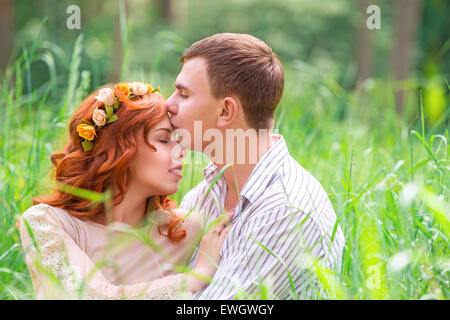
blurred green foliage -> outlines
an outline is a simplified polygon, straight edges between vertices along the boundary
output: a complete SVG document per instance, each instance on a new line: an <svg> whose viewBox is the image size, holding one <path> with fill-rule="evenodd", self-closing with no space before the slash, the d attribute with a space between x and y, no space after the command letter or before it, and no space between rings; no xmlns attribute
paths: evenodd
<svg viewBox="0 0 450 320"><path fill-rule="evenodd" d="M394 1L376 0L381 9L382 29L372 31L374 66L374 74L355 91L357 70L355 33L364 18L357 10L356 0L328 0L320 1L294 0L275 1L253 0L172 0L172 16L168 19L163 16L162 1L131 0L127 1L14 0L14 46L9 67L1 80L0 101L0 210L0 299L28 299L34 297L30 279L20 248L20 238L15 225L20 214L31 205L30 197L47 192L50 182L50 155L67 141L67 122L72 112L88 92L111 81L124 80L146 81L160 86L165 97L171 93L176 75L180 69L179 56L190 44L206 36L219 32L240 32L252 34L266 41L281 58L285 67L286 84L284 96L276 113L276 128L285 136L291 155L320 181L329 195L347 240L342 271L337 277L344 293L331 293L330 298L347 297L357 299L388 297L394 299L449 299L449 198L448 77L450 68L449 49L449 7L446 0L421 1L422 9L415 43L410 77L402 81L391 82L390 51L394 42ZM175 200L179 202L185 193L202 179L202 166L188 166ZM405 116L397 116L393 91L400 88L407 89L413 93L408 101ZM81 30L68 30L66 7L75 3L81 7ZM381 290L372 290L367 286L373 266L379 266L382 277Z"/></svg>
<svg viewBox="0 0 450 320"><path fill-rule="evenodd" d="M162 16L162 1L151 0L105 1L60 1L42 0L38 1L14 1L14 49L11 62L20 54L23 46L29 44L39 36L46 41L46 45L54 56L61 83L68 74L68 66L74 42L80 33L84 34L85 50L82 55L81 70L91 70L92 88L114 80L121 51L127 51L126 72L139 78L149 74L163 86L171 85L174 77L180 68L179 56L191 43L215 33L224 32L250 33L266 41L280 56L284 64L288 65L292 62L303 61L318 68L323 72L333 74L341 86L348 89L354 86L357 69L355 57L357 46L355 31L368 15L357 10L357 0L326 0L322 1L300 0L232 0L228 1L210 0L171 0L171 18L166 20ZM450 11L445 0L421 1L422 10L414 50L412 77L432 77L435 73L447 76L450 69L449 49ZM381 8L381 30L372 31L374 63L374 77L386 77L390 75L389 56L393 44L394 2L386 0L373 1ZM68 30L66 26L66 7L75 3L81 8L81 30ZM36 85L44 83L49 76L44 63L32 65L36 71L31 83ZM127 48L121 48L121 27L118 16L122 13L126 15ZM439 84L443 91L447 92L442 78Z"/></svg>

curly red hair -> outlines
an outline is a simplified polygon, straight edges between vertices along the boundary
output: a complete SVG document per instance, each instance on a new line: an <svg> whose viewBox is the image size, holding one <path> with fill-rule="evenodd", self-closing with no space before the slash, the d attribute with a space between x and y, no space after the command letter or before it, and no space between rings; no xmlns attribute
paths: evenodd
<svg viewBox="0 0 450 320"><path fill-rule="evenodd" d="M116 121L106 125L98 130L94 143L94 147L88 152L84 151L76 129L82 120L90 120L95 109L104 105L95 98L98 91L91 94L84 100L72 116L69 126L70 141L66 145L63 152L57 152L51 155L51 161L54 166L54 177L57 182L101 193L105 192L109 188L113 187L114 193L111 204L115 206L122 202L129 186L131 175L129 165L136 153L139 136L146 137L153 126L164 119L166 115L165 99L157 93L148 93L144 95L127 98L122 92L112 87L121 102L115 114L120 118ZM90 201L62 191L55 188L52 194L31 199L34 205L43 203L64 209L74 216L83 220L88 219L105 218L105 203L93 207ZM168 231L166 235L174 244L186 237L186 232L178 228L182 219L173 210L176 206L174 201L162 194L147 202L147 212L157 210L166 214L169 218L164 220ZM147 145L156 150L154 146L144 139Z"/></svg>

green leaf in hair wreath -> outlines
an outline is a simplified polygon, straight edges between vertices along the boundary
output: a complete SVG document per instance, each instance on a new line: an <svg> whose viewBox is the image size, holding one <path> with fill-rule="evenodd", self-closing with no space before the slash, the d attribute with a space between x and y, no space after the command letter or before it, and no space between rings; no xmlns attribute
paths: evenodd
<svg viewBox="0 0 450 320"><path fill-rule="evenodd" d="M106 114L107 118L106 116L107 119L111 117L113 114L114 109L113 108L112 106L105 106Z"/></svg>
<svg viewBox="0 0 450 320"><path fill-rule="evenodd" d="M107 124L117 121L119 119L117 115L113 114L112 116L107 119L106 124Z"/></svg>
<svg viewBox="0 0 450 320"><path fill-rule="evenodd" d="M81 123L93 126L95 125L91 122L87 120L82 120Z"/></svg>
<svg viewBox="0 0 450 320"><path fill-rule="evenodd" d="M120 103L119 99L116 99L115 103L111 106L114 110L115 111L117 111L120 104Z"/></svg>
<svg viewBox="0 0 450 320"><path fill-rule="evenodd" d="M151 92L153 93L156 92L160 92L160 90L159 86L155 88L153 88Z"/></svg>
<svg viewBox="0 0 450 320"><path fill-rule="evenodd" d="M85 152L90 151L93 147L93 143L92 141L88 141L86 140L82 142L82 145Z"/></svg>

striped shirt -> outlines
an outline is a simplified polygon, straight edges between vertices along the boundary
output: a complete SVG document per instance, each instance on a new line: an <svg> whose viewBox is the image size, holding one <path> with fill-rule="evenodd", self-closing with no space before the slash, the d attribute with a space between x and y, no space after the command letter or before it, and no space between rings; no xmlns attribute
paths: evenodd
<svg viewBox="0 0 450 320"><path fill-rule="evenodd" d="M273 135L277 140L258 162L240 193L240 200L236 207L232 221L234 225L230 231L221 249L222 260L210 284L195 294L193 299L242 299L261 298L261 288L267 288L271 299L311 299L324 292L322 286L319 282L315 266L320 265L336 272L340 271L344 241L344 237L332 206L326 193L318 181L290 156L284 138L280 135ZM215 183L208 194L207 192L219 172L215 164L211 163L204 170L204 180L185 195L180 207L186 210L193 208L202 215L207 224L223 213L227 187L223 176ZM190 263L191 268L195 265L198 253L198 247Z"/></svg>

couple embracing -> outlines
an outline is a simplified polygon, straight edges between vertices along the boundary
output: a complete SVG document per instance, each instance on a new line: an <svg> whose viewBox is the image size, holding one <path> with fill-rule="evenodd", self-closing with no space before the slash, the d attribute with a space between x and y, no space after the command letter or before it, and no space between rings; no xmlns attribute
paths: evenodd
<svg viewBox="0 0 450 320"><path fill-rule="evenodd" d="M271 299L312 299L321 295L332 279L317 276L326 269L336 272L340 271L344 237L329 199L319 182L291 157L282 135L272 133L274 112L282 96L284 84L284 71L278 56L261 40L249 35L225 33L214 35L194 43L181 57L182 69L176 79L174 92L166 101L151 84L136 82L107 85L85 98L72 116L69 126L70 139L62 151L51 155L55 181L61 185L50 194L34 198L32 207L25 211L20 220L20 233L26 261L38 299L259 299L262 288L269 291ZM204 179L186 194L178 207L168 196L177 193L187 149L207 155L212 161L203 170ZM72 190L110 194L109 201L96 202ZM246 135L250 143L236 144L242 134Z"/></svg>

